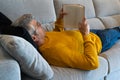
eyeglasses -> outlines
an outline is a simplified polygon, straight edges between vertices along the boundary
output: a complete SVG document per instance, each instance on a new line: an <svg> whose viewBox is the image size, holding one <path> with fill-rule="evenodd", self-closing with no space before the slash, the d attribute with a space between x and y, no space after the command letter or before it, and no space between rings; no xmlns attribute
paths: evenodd
<svg viewBox="0 0 120 80"><path fill-rule="evenodd" d="M43 31L44 29L41 24L41 23L37 21L36 24L34 34L36 34L37 36L38 32L38 28L41 28Z"/></svg>
<svg viewBox="0 0 120 80"><path fill-rule="evenodd" d="M37 27L41 27L41 23L37 21L36 25L37 23Z"/></svg>

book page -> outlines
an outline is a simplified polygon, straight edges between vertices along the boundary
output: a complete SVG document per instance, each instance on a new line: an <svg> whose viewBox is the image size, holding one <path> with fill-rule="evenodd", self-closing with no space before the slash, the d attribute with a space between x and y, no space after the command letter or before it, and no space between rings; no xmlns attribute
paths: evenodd
<svg viewBox="0 0 120 80"><path fill-rule="evenodd" d="M85 11L84 6L77 4L64 4L63 7L63 12L66 12L68 14L66 15L65 15L63 19L64 23L64 28L78 28L79 21L80 23L85 15Z"/></svg>

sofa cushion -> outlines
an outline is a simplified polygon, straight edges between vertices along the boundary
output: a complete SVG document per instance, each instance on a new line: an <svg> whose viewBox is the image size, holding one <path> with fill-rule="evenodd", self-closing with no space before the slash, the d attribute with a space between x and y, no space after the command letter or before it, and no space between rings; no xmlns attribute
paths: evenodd
<svg viewBox="0 0 120 80"><path fill-rule="evenodd" d="M34 78L39 79L45 80L50 79L53 77L53 72L51 68L44 58L40 55L38 51L28 42L22 38L15 36L4 35L0 35L0 42L1 44L4 48L11 56L17 60L20 65L22 71L28 75Z"/></svg>
<svg viewBox="0 0 120 80"><path fill-rule="evenodd" d="M90 18L95 17L95 13L93 4L92 0L54 0L56 13L57 13L57 18L59 15L59 13L61 9L63 4L81 4L85 6L85 14L87 18Z"/></svg>
<svg viewBox="0 0 120 80"><path fill-rule="evenodd" d="M107 80L120 80L120 76L119 73L120 75L120 70L115 71L113 72L108 74L105 78Z"/></svg>
<svg viewBox="0 0 120 80"><path fill-rule="evenodd" d="M50 22L52 23L48 23L42 24L43 29L46 31L54 31L52 30L56 27L55 26L54 22Z"/></svg>
<svg viewBox="0 0 120 80"><path fill-rule="evenodd" d="M90 29L105 29L105 27L103 23L102 23L100 19L96 18L90 18L92 19L87 19L88 24L90 25Z"/></svg>
<svg viewBox="0 0 120 80"><path fill-rule="evenodd" d="M0 80L21 80L21 76L19 64L14 60L10 59L12 60L8 59L4 59L6 60L0 60Z"/></svg>
<svg viewBox="0 0 120 80"><path fill-rule="evenodd" d="M54 76L52 80L105 80L103 79L105 75L106 76L108 72L108 65L107 60L102 57L99 57L100 65L97 69L93 70L87 71L76 69L69 68L65 68L53 66L51 66L54 72L55 72ZM28 76L24 75L22 75L22 77L23 79L21 80L36 80Z"/></svg>
<svg viewBox="0 0 120 80"><path fill-rule="evenodd" d="M116 15L104 17L100 17L100 18L105 26L106 28L110 28L118 26L120 26L120 14L118 15Z"/></svg>
<svg viewBox="0 0 120 80"><path fill-rule="evenodd" d="M1 45L0 43L0 80L21 80L21 76L20 69L18 62L11 57L7 52ZM11 76L12 76L12 77L11 78Z"/></svg>
<svg viewBox="0 0 120 80"><path fill-rule="evenodd" d="M97 69L88 71L84 71L83 69L83 71L81 70L68 68L64 68L53 66L52 67L52 68L55 73L53 79L54 80L100 80L105 76L107 75L108 71L108 65L107 60L102 57L99 57L100 65Z"/></svg>
<svg viewBox="0 0 120 80"><path fill-rule="evenodd" d="M0 0L0 11L6 15L7 17L13 21L20 16L26 13L30 13L34 15L40 22L45 23L52 22L56 20L55 12L54 9L53 0L37 0L37 3L36 0L28 0L30 1L26 0Z"/></svg>
<svg viewBox="0 0 120 80"><path fill-rule="evenodd" d="M97 16L102 17L109 16L115 14L120 14L120 1L118 0L103 0L105 1L101 0L93 0L95 8L96 14Z"/></svg>
<svg viewBox="0 0 120 80"><path fill-rule="evenodd" d="M105 60L107 60L109 64L108 65L109 69L109 73L111 73L115 71L120 70L120 61L119 63L120 57L120 39L113 47L99 55L105 58L107 59Z"/></svg>

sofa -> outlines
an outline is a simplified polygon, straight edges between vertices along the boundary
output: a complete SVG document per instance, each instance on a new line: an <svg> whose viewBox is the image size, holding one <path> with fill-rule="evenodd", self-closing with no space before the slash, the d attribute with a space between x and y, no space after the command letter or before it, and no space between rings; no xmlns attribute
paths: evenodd
<svg viewBox="0 0 120 80"><path fill-rule="evenodd" d="M47 62L36 50L30 43L22 38L16 36L10 35L0 35L0 80L120 80L120 61L119 63L120 57L120 40L118 40L114 46L108 50L104 52L99 55L99 64L100 64L98 68L93 70L84 70L68 68L61 67L50 65ZM59 15L59 13L62 7L62 4L81 4L85 6L85 15L89 24L91 29L101 29L110 28L118 26L120 26L120 0L0 0L0 11L5 15L12 21L13 21L19 17L23 14L30 13L34 15L37 20L41 22L43 26L46 31L52 31L54 28L54 23Z"/></svg>

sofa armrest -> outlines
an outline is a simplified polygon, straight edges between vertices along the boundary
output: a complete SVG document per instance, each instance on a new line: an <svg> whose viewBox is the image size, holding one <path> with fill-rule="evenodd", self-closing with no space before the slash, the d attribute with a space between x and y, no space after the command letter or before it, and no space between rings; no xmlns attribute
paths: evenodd
<svg viewBox="0 0 120 80"><path fill-rule="evenodd" d="M21 80L20 70L19 66L17 62L13 60L9 60L7 59L5 60L0 60L0 80Z"/></svg>
<svg viewBox="0 0 120 80"><path fill-rule="evenodd" d="M0 47L0 80L21 80L21 76L20 69L19 65L16 60L15 60L10 56L9 56L5 50L1 47L1 44Z"/></svg>

